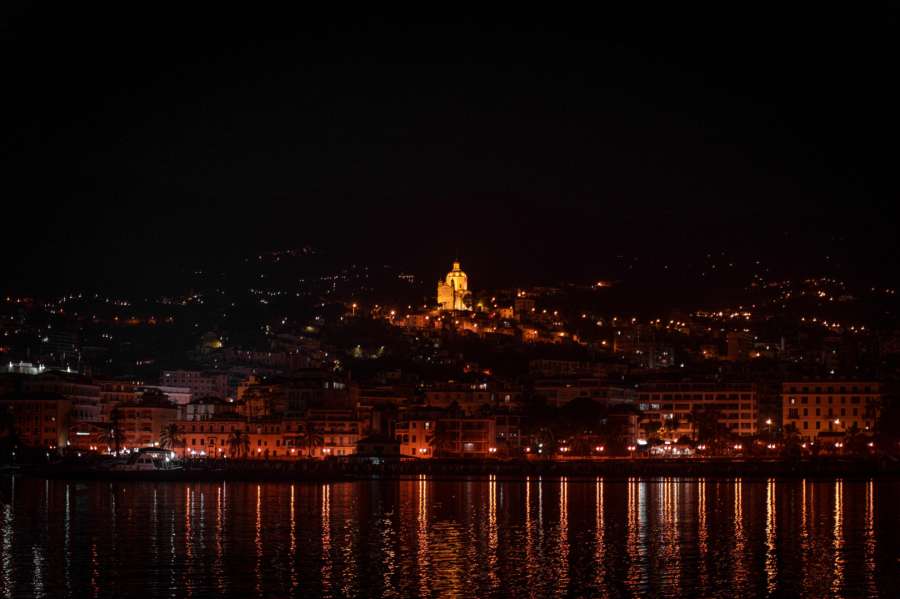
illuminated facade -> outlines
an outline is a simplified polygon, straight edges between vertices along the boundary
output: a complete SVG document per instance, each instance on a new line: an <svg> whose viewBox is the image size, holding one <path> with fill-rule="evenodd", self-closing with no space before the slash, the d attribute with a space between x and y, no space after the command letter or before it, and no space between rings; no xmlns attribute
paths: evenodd
<svg viewBox="0 0 900 599"><path fill-rule="evenodd" d="M439 281L437 285L437 302L441 310L453 310L468 311L472 310L472 302L471 293L468 289L468 283L466 273L462 271L459 262L455 261L450 272L447 273L444 281Z"/></svg>
<svg viewBox="0 0 900 599"><path fill-rule="evenodd" d="M19 437L19 443L28 447L53 449L66 446L69 439L68 421L73 409L73 401L57 393L45 392L11 393L0 399L0 411L9 411L13 417L15 429Z"/></svg>
<svg viewBox="0 0 900 599"><path fill-rule="evenodd" d="M649 432L658 431L660 437L666 440L675 441L685 436L695 439L699 438L702 414L706 413L713 416L722 430L734 435L748 436L757 434L758 402L755 387L746 383L683 383L644 383L637 390L638 406L642 413L642 424Z"/></svg>
<svg viewBox="0 0 900 599"><path fill-rule="evenodd" d="M169 402L150 402L140 401L135 403L119 404L118 409L119 420L118 425L122 435L122 448L130 448L149 447L160 441L163 430L176 421L178 416L178 407Z"/></svg>
<svg viewBox="0 0 900 599"><path fill-rule="evenodd" d="M786 382L782 383L782 394L783 422L785 427L792 427L805 441L813 440L821 434L844 434L848 432L870 433L874 431L879 415L882 395L880 383L873 381L841 381L819 380Z"/></svg>

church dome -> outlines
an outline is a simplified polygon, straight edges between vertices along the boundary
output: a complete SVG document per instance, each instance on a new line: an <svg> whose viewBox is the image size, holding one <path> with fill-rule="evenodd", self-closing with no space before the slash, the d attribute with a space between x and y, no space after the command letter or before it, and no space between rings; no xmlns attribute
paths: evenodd
<svg viewBox="0 0 900 599"><path fill-rule="evenodd" d="M446 284L451 286L456 289L467 290L467 276L465 272L461 270L460 262L454 260L451 272L447 273L445 280Z"/></svg>
<svg viewBox="0 0 900 599"><path fill-rule="evenodd" d="M440 308L446 310L471 310L471 294L468 290L468 278L465 272L461 271L460 261L453 261L452 270L448 272L443 282L438 280L437 291L437 298Z"/></svg>

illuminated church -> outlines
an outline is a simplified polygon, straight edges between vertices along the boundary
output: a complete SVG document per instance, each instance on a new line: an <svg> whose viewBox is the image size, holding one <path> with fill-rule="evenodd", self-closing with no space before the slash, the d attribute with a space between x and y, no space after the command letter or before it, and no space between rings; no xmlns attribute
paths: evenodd
<svg viewBox="0 0 900 599"><path fill-rule="evenodd" d="M440 310L451 310L468 311L472 310L472 297L471 293L468 289L468 281L466 273L461 270L459 261L454 261L451 271L447 273L444 281L438 281L437 288L437 299Z"/></svg>

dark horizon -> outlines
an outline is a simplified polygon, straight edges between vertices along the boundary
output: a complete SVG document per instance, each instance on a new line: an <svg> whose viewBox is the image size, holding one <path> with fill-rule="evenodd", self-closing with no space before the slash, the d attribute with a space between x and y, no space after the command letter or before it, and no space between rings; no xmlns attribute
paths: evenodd
<svg viewBox="0 0 900 599"><path fill-rule="evenodd" d="M737 21L720 14L674 24L664 15L638 22L610 18L599 24L520 17L514 22L488 18L441 25L408 19L304 20L297 24L188 15L105 13L49 14L29 5L8 10L0 32L7 55L16 57L7 78L10 127L2 150L8 175L2 250L7 259L4 289L45 292L106 285L144 290L166 285L175 271L270 250L313 245L340 262L391 262L425 277L440 277L456 253L485 286L582 281L616 272L620 255L662 265L691 262L722 251L744 263L760 260L786 274L800 276L836 274L866 282L893 282L898 246L891 204L896 198L897 93L891 83L896 17L890 14L755 15Z"/></svg>

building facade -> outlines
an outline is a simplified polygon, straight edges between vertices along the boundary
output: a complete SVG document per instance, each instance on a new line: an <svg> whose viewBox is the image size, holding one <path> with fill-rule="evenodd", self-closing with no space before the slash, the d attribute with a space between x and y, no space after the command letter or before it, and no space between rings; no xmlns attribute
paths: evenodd
<svg viewBox="0 0 900 599"><path fill-rule="evenodd" d="M468 311L472 310L472 298L471 293L468 289L468 281L466 273L462 271L459 262L455 261L452 266L452 270L448 273L443 281L439 281L437 285L437 301L438 305L441 310L447 310Z"/></svg>
<svg viewBox="0 0 900 599"><path fill-rule="evenodd" d="M710 422L717 426L719 432L743 436L755 435L758 431L758 403L754 385L747 383L707 383L687 382L667 383L640 384L637 389L638 406L642 414L642 425L645 430L666 440L675 441L685 436L696 439L703 433L704 423Z"/></svg>
<svg viewBox="0 0 900 599"><path fill-rule="evenodd" d="M171 387L184 387L189 388L192 398L213 397L224 399L229 397L229 374L220 372L211 372L196 370L168 370L163 372L160 378L160 385Z"/></svg>
<svg viewBox="0 0 900 599"><path fill-rule="evenodd" d="M20 443L25 446L35 448L57 449L67 447L69 439L69 424L73 407L73 401L57 393L43 392L32 392L30 393L14 393L0 397L0 410L8 411L12 414Z"/></svg>
<svg viewBox="0 0 900 599"><path fill-rule="evenodd" d="M178 414L178 409L175 405L165 402L140 402L120 404L116 410L119 428L122 434L122 448L137 448L158 445L161 439L163 430L176 421Z"/></svg>
<svg viewBox="0 0 900 599"><path fill-rule="evenodd" d="M782 383L782 411L783 424L786 432L796 431L804 440L813 440L821 434L840 434L850 432L870 433L875 430L882 400L881 384L874 381L843 381L818 380L814 381L791 381Z"/></svg>

